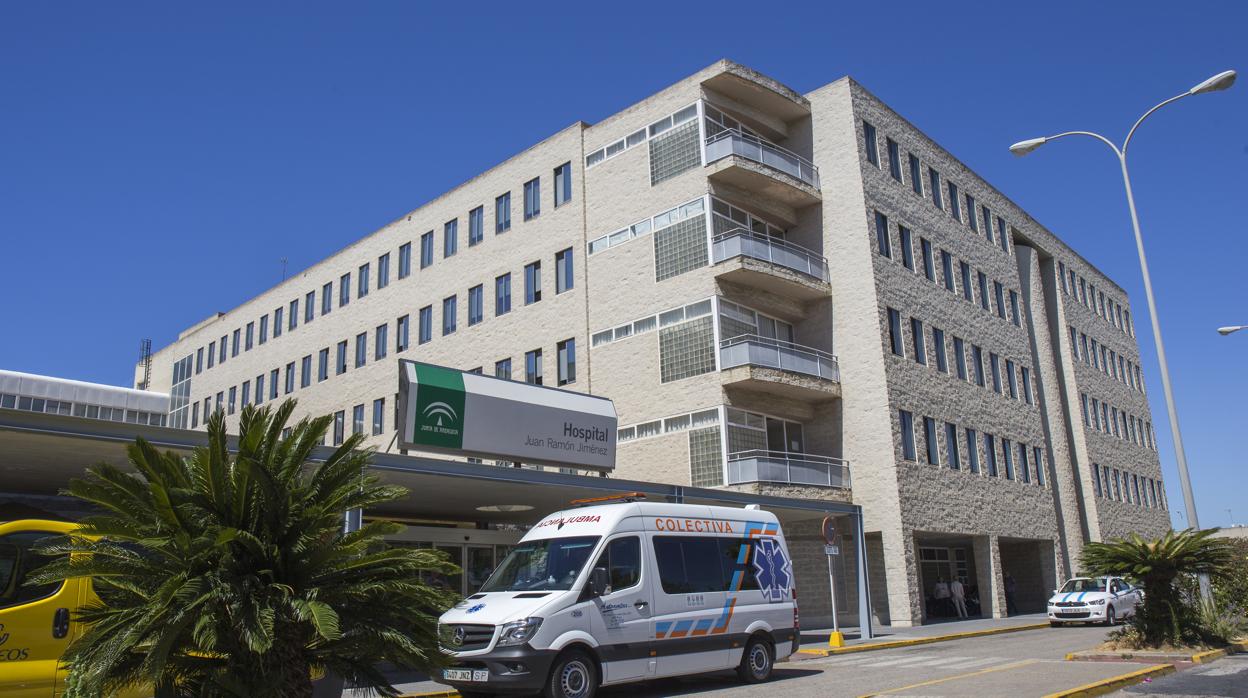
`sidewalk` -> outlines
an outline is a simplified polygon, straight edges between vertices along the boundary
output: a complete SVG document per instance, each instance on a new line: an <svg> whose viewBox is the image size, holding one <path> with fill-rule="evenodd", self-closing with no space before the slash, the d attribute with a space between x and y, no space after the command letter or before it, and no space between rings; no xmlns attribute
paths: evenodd
<svg viewBox="0 0 1248 698"><path fill-rule="evenodd" d="M1043 613L1017 615L1000 619L974 619L942 621L920 626L908 627L878 626L874 629L875 637L869 640L861 639L860 630L857 626L841 627L846 646L851 646L920 639L972 632L997 632L1040 624L1047 624L1047 616ZM828 649L827 641L831 632L831 628L807 629L801 631L801 649Z"/></svg>

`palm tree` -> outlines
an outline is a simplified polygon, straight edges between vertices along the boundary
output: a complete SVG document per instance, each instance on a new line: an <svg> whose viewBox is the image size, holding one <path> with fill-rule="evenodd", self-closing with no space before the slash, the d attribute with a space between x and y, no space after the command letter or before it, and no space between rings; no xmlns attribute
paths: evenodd
<svg viewBox="0 0 1248 698"><path fill-rule="evenodd" d="M440 552L384 546L383 537L402 528L390 522L370 522L353 532L344 532L344 513L405 497L407 489L383 485L366 471L372 452L358 448L364 436L353 435L318 464L311 457L330 425L330 418L303 419L283 434L296 402L288 400L274 410L245 407L241 414L236 452L231 455L220 410L207 421L209 443L188 457L160 451L141 438L127 448L137 476L105 463L89 468L85 477L71 482L67 493L94 504L105 513L85 519L77 533L44 549L63 557L45 568L38 583L89 575L102 602L83 607L78 616L89 628L66 652L71 687L81 696L111 695L126 686L154 685L158 695L304 697L312 695L312 676L328 671L394 696L397 692L375 667L381 661L430 670L441 663L436 643L436 616L456 599L422 581L422 574L455 572Z"/></svg>
<svg viewBox="0 0 1248 698"><path fill-rule="evenodd" d="M1190 529L1179 532L1170 531L1157 540L1147 541L1133 533L1130 538L1111 542L1093 542L1085 546L1081 559L1083 566L1093 573L1127 577L1138 581L1144 591L1144 604L1136 622L1145 642L1151 646L1169 643L1176 644L1201 640L1197 611L1181 591L1181 577L1205 573L1216 579L1228 574L1233 558L1232 551L1225 539L1211 538L1218 529L1198 530Z"/></svg>

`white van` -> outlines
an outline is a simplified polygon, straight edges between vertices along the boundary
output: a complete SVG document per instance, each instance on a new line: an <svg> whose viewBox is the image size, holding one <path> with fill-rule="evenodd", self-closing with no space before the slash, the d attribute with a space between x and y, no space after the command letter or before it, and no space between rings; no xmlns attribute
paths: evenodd
<svg viewBox="0 0 1248 698"><path fill-rule="evenodd" d="M479 591L441 616L438 629L440 644L454 661L436 680L454 687L465 697L509 693L542 693L551 698L591 698L599 686L736 668L741 679L754 684L769 679L775 662L788 659L799 643L798 612L791 559L776 515L757 509L626 501L564 510L540 520L505 558Z"/></svg>

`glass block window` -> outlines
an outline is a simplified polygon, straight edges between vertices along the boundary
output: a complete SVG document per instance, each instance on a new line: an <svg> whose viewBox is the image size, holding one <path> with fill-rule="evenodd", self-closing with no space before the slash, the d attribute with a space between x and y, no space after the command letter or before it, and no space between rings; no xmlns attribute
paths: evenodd
<svg viewBox="0 0 1248 698"><path fill-rule="evenodd" d="M661 281L709 264L705 216L696 216L684 220L654 233L656 281Z"/></svg>
<svg viewBox="0 0 1248 698"><path fill-rule="evenodd" d="M654 185L701 165L700 129L696 120L674 128L661 136L650 139L649 146L651 182Z"/></svg>
<svg viewBox="0 0 1248 698"><path fill-rule="evenodd" d="M661 382L668 382L710 372L715 370L715 348L713 318L703 317L696 320L664 328L659 331Z"/></svg>
<svg viewBox="0 0 1248 698"><path fill-rule="evenodd" d="M719 426L690 430L689 435L691 485L698 487L710 487L723 485L723 462Z"/></svg>

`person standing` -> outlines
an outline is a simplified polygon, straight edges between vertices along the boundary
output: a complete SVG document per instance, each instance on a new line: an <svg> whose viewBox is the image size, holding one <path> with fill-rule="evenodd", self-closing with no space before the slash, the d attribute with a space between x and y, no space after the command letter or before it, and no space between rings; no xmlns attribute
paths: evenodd
<svg viewBox="0 0 1248 698"><path fill-rule="evenodd" d="M1017 608L1015 604L1015 600L1016 583L1012 574L1007 573L1004 580L1007 616L1008 615L1017 613Z"/></svg>
<svg viewBox="0 0 1248 698"><path fill-rule="evenodd" d="M955 577L950 585L950 594L956 611L959 618L964 618L968 617L965 600L965 590L961 580Z"/></svg>
<svg viewBox="0 0 1248 698"><path fill-rule="evenodd" d="M933 594L936 604L936 614L943 616L949 614L950 596L950 592L949 587L943 578L940 578L934 587Z"/></svg>

